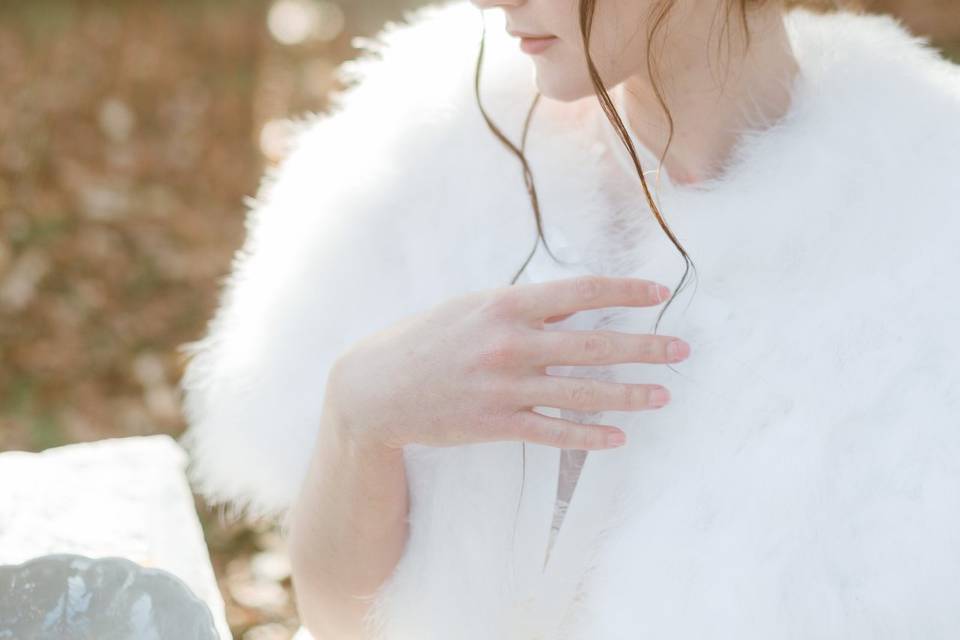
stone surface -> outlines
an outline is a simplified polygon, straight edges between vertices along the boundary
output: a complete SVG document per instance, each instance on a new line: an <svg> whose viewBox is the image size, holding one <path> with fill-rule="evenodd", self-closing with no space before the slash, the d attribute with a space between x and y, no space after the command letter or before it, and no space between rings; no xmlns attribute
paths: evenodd
<svg viewBox="0 0 960 640"><path fill-rule="evenodd" d="M179 578L161 569L143 567L125 558L113 557L93 559L73 554L48 554L19 565L0 565L0 640L219 640L215 622L206 604L199 600Z"/></svg>
<svg viewBox="0 0 960 640"><path fill-rule="evenodd" d="M31 558L53 553L75 553L93 558L114 556L124 557L146 567L161 568L179 577L210 608L222 639L231 640L220 595L184 471L187 461L186 454L169 435L112 439L49 449L41 453L9 452L0 454L0 565L19 564Z"/></svg>

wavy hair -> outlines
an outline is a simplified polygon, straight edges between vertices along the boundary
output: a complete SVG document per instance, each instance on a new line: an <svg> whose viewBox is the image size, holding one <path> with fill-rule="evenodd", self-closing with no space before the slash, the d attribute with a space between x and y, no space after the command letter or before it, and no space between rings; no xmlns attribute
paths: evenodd
<svg viewBox="0 0 960 640"><path fill-rule="evenodd" d="M691 271L696 275L696 268L690 256L674 235L651 194L644 172L627 130L606 89L590 55L591 31L597 0L579 0L579 24L588 71L597 98L607 117L630 156L642 186L646 202L661 228L678 251L685 263L684 273L669 299L659 312L652 332L656 332L663 314L687 283L687 278ZM499 130L483 108L480 96L480 81L485 42L485 25L476 64L474 83L476 100L482 115L491 131L520 161L536 222L537 237L532 248L509 284L515 284L535 253L538 243L542 240L548 253L554 261L558 261L544 237L538 199L532 173L524 152L529 125L541 94L537 92L526 115L519 149ZM653 0L649 11L646 55L647 69L656 98L666 117L669 127L667 142L658 161L661 169L674 135L674 122L665 98L661 90L656 46L657 38L677 0ZM725 13L717 48L726 42L728 62L730 50L729 30L732 16L737 15L744 34L744 55L750 45L748 11L772 3L778 3L784 10L793 6L801 6L820 11L835 9L838 3L831 0L722 0L718 7ZM521 442L523 467L517 511L518 518L525 480L525 442ZM517 532L514 521L514 537Z"/></svg>

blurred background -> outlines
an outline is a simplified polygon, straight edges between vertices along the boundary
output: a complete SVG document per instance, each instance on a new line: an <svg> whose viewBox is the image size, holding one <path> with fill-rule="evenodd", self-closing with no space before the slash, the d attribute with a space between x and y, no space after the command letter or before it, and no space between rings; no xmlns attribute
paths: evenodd
<svg viewBox="0 0 960 640"><path fill-rule="evenodd" d="M153 0L0 0L0 449L38 450L75 442L122 436L183 432L177 385L184 365L176 347L201 336L233 254L243 241L244 198L255 194L262 171L284 156L288 117L326 109L337 65L358 53L351 45L354 36L368 36L424 0ZM297 626L285 553L277 532L268 524L228 523L197 500L234 636L247 640L289 639ZM950 57L960 55L960 4L953 0L871 0L864 9L898 15L915 33L931 37Z"/></svg>

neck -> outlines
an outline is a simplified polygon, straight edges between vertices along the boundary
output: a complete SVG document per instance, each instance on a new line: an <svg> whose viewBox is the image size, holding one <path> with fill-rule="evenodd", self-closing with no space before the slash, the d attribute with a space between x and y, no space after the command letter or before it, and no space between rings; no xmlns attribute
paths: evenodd
<svg viewBox="0 0 960 640"><path fill-rule="evenodd" d="M746 54L742 54L744 41L737 16L733 16L728 35L731 41L728 73L724 74L726 57L719 64L704 52L715 52L715 47L707 48L700 42L685 50L672 48L673 58L665 57L659 66L661 91L673 118L674 132L663 166L673 184L691 184L719 176L737 140L744 130L767 127L788 112L791 100L790 87L799 70L787 36L781 9L755 10L750 17L750 45ZM631 76L624 81L624 125L650 150L659 158L668 142L669 122L647 77Z"/></svg>

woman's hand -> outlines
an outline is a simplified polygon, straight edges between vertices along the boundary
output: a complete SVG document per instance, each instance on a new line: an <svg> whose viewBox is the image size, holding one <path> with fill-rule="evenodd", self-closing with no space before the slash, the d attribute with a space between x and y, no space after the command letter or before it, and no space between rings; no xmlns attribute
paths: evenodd
<svg viewBox="0 0 960 640"><path fill-rule="evenodd" d="M599 365L630 362L663 363L680 361L689 355L689 345L672 337L604 331L544 331L544 323L557 321L581 310L613 306L653 306L667 299L670 290L647 280L623 277L582 276L549 282L515 285L456 297L359 341L339 357L331 372L325 401L353 440L398 448L409 443L444 446L493 441L525 441L572 449L601 449L622 445L626 435L616 427L578 423L542 415L531 409L538 406L574 409L585 412L643 410L661 407L670 399L667 390L659 385L618 383L546 374L545 368L556 365Z"/></svg>

